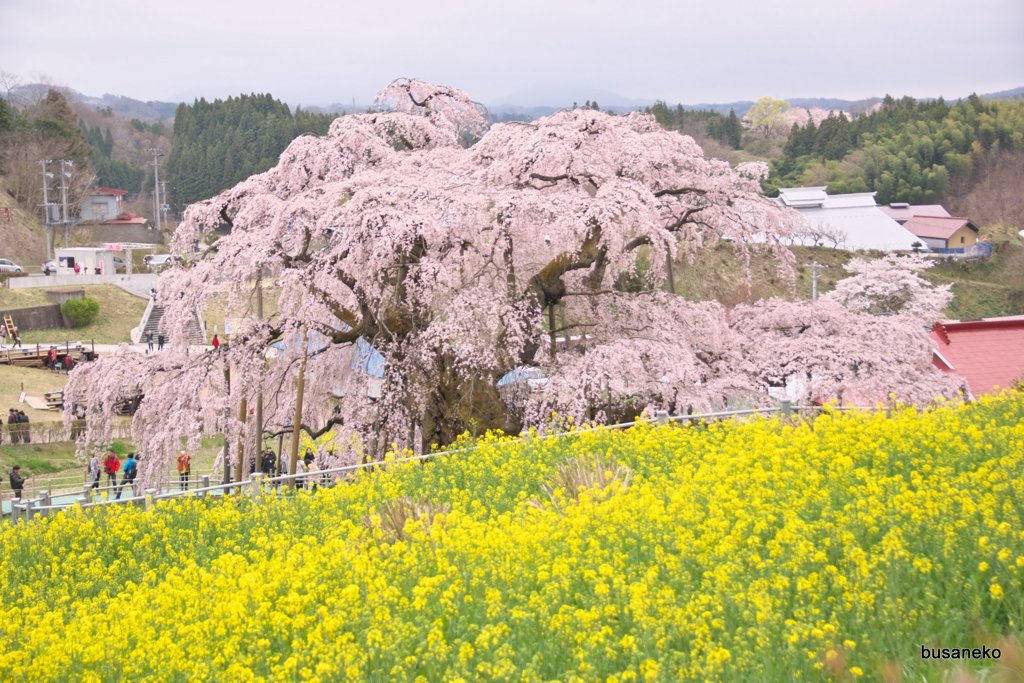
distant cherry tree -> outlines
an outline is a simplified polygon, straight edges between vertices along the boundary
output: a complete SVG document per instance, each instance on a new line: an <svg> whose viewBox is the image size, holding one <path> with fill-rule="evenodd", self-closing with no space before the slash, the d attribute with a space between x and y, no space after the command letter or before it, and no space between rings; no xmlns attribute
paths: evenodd
<svg viewBox="0 0 1024 683"><path fill-rule="evenodd" d="M853 275L840 281L834 289L823 297L835 301L851 310L879 315L903 314L917 318L929 324L939 319L952 298L951 284L934 286L919 274L932 266L933 262L920 255L903 255L891 254L879 259L854 258L844 268Z"/></svg>
<svg viewBox="0 0 1024 683"><path fill-rule="evenodd" d="M767 249L778 256L780 271L791 274L792 256L780 245L800 222L794 214L760 194L763 164L730 165L706 158L691 138L663 130L650 115L613 116L589 109L563 111L536 121L488 126L483 109L461 91L402 78L380 92L381 111L337 118L326 137L301 136L286 149L275 167L186 210L171 247L183 262L160 277L159 295L172 350L146 359L115 355L76 370L67 389L68 400L88 404L86 442L102 438L116 395L144 395L132 426L137 444L154 458L142 461L144 475L177 449L181 439L212 432L225 434L234 460L251 447L255 432L283 433L294 420L299 377L305 382L300 427L313 436L333 431L339 459L377 456L390 444L419 448L448 443L466 429L514 430L546 420L552 410L589 419L606 419L625 396L636 411L645 406L708 408L749 379L733 331L720 305L692 303L673 294L672 265L725 238L742 250ZM186 347L196 311L214 309L233 321L229 343L197 355ZM502 388L527 367L546 377L545 391L515 400ZM275 288L275 311L256 316L254 301L261 283ZM255 427L251 408L257 395L265 400L264 423Z"/></svg>

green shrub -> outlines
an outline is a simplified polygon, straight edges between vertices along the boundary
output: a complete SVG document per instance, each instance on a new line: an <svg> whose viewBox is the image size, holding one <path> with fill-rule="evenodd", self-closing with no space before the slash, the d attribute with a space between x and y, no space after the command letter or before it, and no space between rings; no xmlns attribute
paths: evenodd
<svg viewBox="0 0 1024 683"><path fill-rule="evenodd" d="M77 328L87 326L96 320L99 310L99 303L95 298L88 297L77 299L71 299L65 302L61 306L61 311L72 327Z"/></svg>

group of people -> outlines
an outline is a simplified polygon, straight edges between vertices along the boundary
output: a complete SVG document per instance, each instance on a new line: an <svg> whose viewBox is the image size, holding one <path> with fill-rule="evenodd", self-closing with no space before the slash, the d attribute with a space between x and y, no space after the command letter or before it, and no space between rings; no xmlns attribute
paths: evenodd
<svg viewBox="0 0 1024 683"><path fill-rule="evenodd" d="M10 408L7 417L7 430L12 444L17 444L22 443L27 444L31 442L30 418L21 410ZM0 429L0 442L2 442L2 429Z"/></svg>
<svg viewBox="0 0 1024 683"><path fill-rule="evenodd" d="M6 344L9 336L11 339L11 348L22 347L22 342L20 336L20 332L17 326L13 326L12 331L8 332L6 325L0 323L0 349L7 345Z"/></svg>
<svg viewBox="0 0 1024 683"><path fill-rule="evenodd" d="M99 487L102 474L107 474L107 486L116 491L116 499L120 499L125 484L133 486L138 473L138 464L140 456L134 453L130 452L123 464L119 457L114 451L110 449L102 459L98 453L94 453L89 463L89 475L93 482L91 488L95 489ZM118 486L117 477L119 472L123 473L121 482Z"/></svg>
<svg viewBox="0 0 1024 683"><path fill-rule="evenodd" d="M296 484L297 488L316 488L317 484L315 473L323 469L317 465L315 456L311 449L307 449L302 458L296 462L296 475L311 475L296 478ZM285 456L274 453L269 447L260 454L260 469L267 477L274 477L287 475L289 466ZM255 461L250 456L249 463L249 471L251 475L255 471Z"/></svg>
<svg viewBox="0 0 1024 683"><path fill-rule="evenodd" d="M59 372L63 370L69 373L74 368L75 364L73 357L70 353L60 354L55 346L51 346L48 351L44 364L53 372Z"/></svg>
<svg viewBox="0 0 1024 683"><path fill-rule="evenodd" d="M154 334L151 332L147 332L145 336L147 344L147 353L154 351ZM162 351L167 339L163 333L159 333L156 337L156 341L158 345L158 350Z"/></svg>

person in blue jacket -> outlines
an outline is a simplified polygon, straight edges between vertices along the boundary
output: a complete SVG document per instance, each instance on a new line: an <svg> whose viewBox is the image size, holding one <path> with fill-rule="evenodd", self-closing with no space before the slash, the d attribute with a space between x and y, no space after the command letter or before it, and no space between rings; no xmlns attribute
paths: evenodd
<svg viewBox="0 0 1024 683"><path fill-rule="evenodd" d="M138 461L136 455L133 453L129 453L127 459L124 464L123 472L124 472L122 481L117 491L116 499L120 498L123 487L127 484L132 486L136 477L138 469Z"/></svg>

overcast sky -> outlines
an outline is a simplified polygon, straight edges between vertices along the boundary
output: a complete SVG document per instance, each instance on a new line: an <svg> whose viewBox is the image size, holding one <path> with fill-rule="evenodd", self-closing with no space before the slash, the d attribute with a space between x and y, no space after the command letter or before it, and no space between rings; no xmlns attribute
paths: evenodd
<svg viewBox="0 0 1024 683"><path fill-rule="evenodd" d="M15 74L25 82L44 80L92 95L117 94L146 100L191 101L195 96L222 97L247 92L269 92L295 106L370 101L377 90L395 77L409 76L460 87L484 104L511 99L520 104L564 104L588 98L611 104L609 92L628 99L694 103L724 102L770 96L785 98L819 96L855 99L883 94L954 97L1024 86L1024 0L527 0L496 3L435 0L336 1L290 0L174 0L157 3L140 0L0 0L0 70Z"/></svg>

